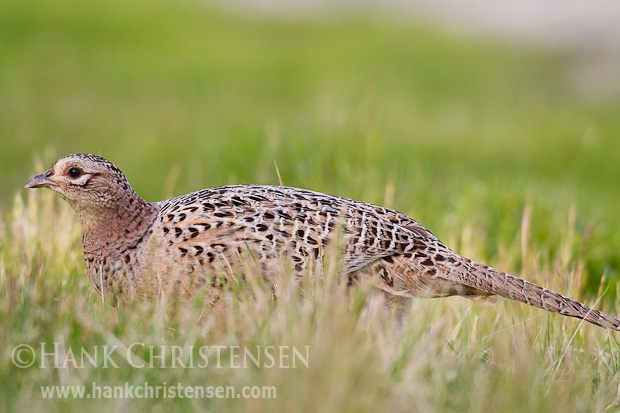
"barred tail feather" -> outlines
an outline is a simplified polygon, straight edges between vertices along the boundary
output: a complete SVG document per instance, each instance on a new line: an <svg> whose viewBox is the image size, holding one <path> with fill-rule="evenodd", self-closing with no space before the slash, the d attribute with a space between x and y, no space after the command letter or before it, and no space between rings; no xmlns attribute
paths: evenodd
<svg viewBox="0 0 620 413"><path fill-rule="evenodd" d="M579 318L599 326L620 331L620 320L594 309L582 303L554 292L530 282L463 257L452 273L454 280L471 287L506 298L524 303L537 308L571 317Z"/></svg>

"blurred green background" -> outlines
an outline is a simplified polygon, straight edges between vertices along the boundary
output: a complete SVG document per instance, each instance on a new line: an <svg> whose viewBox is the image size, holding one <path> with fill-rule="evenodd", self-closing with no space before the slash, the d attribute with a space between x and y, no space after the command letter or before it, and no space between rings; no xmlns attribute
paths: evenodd
<svg viewBox="0 0 620 413"><path fill-rule="evenodd" d="M524 209L531 205L531 242L543 261L559 256L556 246L570 234L576 233L568 264L585 261L589 293L596 294L602 276L615 281L620 271L619 203L620 101L590 104L574 88L567 73L572 57L543 50L516 49L488 38L458 35L387 13L355 9L312 18L261 17L227 11L207 2L154 0L90 2L29 0L0 2L0 208L5 211L40 162L43 168L69 152L97 152L120 166L141 197L153 201L210 186L238 183L278 184L275 160L284 183L392 207L415 217L456 250L493 264L504 261L503 250L519 242ZM521 263L510 255L505 270L520 271Z"/></svg>

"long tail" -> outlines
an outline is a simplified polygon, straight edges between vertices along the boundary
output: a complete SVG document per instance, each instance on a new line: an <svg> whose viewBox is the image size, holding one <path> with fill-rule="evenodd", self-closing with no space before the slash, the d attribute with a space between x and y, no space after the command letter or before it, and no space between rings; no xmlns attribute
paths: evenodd
<svg viewBox="0 0 620 413"><path fill-rule="evenodd" d="M620 331L620 320L606 314L600 311L593 309L582 303L549 290L525 280L460 256L461 259L455 263L449 272L453 280L479 290L524 303L528 305L567 316L579 318L599 326Z"/></svg>

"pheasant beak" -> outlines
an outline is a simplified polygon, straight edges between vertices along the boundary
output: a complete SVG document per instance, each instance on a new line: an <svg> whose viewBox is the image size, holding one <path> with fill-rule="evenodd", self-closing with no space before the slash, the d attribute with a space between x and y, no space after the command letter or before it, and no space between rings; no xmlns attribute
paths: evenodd
<svg viewBox="0 0 620 413"><path fill-rule="evenodd" d="M48 188L53 185L56 185L56 183L48 178L53 174L53 169L48 169L47 171L41 174L35 176L30 179L25 186L25 188L39 188L44 187Z"/></svg>

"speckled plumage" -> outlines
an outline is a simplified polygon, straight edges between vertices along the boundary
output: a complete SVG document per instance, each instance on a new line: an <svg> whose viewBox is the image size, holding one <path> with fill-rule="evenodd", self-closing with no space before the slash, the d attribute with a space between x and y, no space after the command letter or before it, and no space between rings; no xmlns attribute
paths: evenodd
<svg viewBox="0 0 620 413"><path fill-rule="evenodd" d="M311 269L321 269L324 258L337 238L342 240L341 274L348 284L366 277L395 304L416 297L441 297L460 295L475 299L497 295L568 316L581 318L599 326L620 330L620 321L585 305L521 279L460 256L446 247L436 236L410 217L391 209L302 189L278 186L236 185L206 189L164 201L152 203L143 200L135 193L122 173L114 164L98 156L89 154L72 154L58 160L48 171L31 179L26 188L48 187L54 190L76 210L82 227L82 238L87 272L96 289L114 302L120 299L131 300L138 296L157 296L163 291L190 292L198 288L209 288L207 296L212 303L220 297L222 280L238 271L243 260L255 260L266 282L276 285L279 264L285 260L300 279Z"/></svg>

